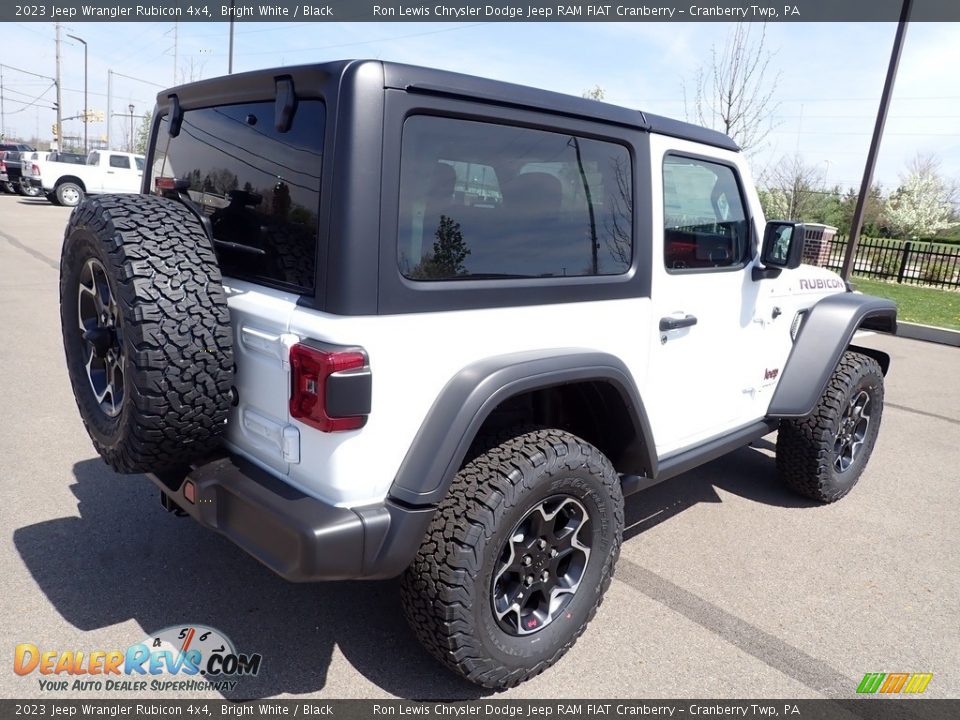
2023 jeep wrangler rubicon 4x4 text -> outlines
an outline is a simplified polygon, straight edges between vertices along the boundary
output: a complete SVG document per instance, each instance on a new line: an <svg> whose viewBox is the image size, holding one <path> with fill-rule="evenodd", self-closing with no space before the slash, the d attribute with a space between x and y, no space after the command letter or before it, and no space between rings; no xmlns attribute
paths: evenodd
<svg viewBox="0 0 960 720"><path fill-rule="evenodd" d="M440 660L475 683L494 688L513 686L554 664L582 633L611 581L622 538L624 497L777 430L777 472L791 488L817 501L834 502L853 488L871 455L881 420L887 355L851 344L858 327L893 332L897 313L892 302L855 293L827 270L801 265L803 226L764 220L745 159L731 139L714 131L602 103L468 76L377 61L346 61L237 75L178 87L159 95L141 194L88 197L73 211L65 235L61 267L61 308L66 361L80 412L98 453L119 473L148 473L165 505L223 534L277 573L295 581L403 577L401 603L420 640Z"/></svg>

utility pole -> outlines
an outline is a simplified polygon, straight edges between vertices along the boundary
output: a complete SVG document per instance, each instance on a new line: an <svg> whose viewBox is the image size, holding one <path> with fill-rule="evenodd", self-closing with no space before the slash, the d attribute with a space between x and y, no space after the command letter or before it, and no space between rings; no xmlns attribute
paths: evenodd
<svg viewBox="0 0 960 720"><path fill-rule="evenodd" d="M173 46L174 54L174 64L173 85L176 86L177 84L177 77L178 55L178 23L174 22L174 48Z"/></svg>
<svg viewBox="0 0 960 720"><path fill-rule="evenodd" d="M134 114L135 106L129 103L128 108L130 115L130 136L128 152L133 153L134 151L134 124Z"/></svg>
<svg viewBox="0 0 960 720"><path fill-rule="evenodd" d="M112 110L112 79L113 71L108 69L107 97L106 128L106 149L111 150L110 136L111 138Z"/></svg>
<svg viewBox="0 0 960 720"><path fill-rule="evenodd" d="M84 50L84 108L83 112L84 132L84 155L88 154L88 128L90 119L89 116L88 93L88 63L87 42L78 36L68 34L67 36L83 44Z"/></svg>
<svg viewBox="0 0 960 720"><path fill-rule="evenodd" d="M0 139L5 139L6 134L5 131L5 114L4 103L3 80L3 67L0 65Z"/></svg>
<svg viewBox="0 0 960 720"><path fill-rule="evenodd" d="M868 153L860 190L851 224L850 237L846 249L841 274L844 279L848 281L853 269L856 248L862 227L866 204L868 200L877 158L892 94L910 13L912 0L903 0L903 4L885 81L873 135Z"/></svg>
<svg viewBox="0 0 960 720"><path fill-rule="evenodd" d="M235 0L231 0L230 5L229 36L228 70L228 74L232 74L233 70L234 35L235 9Z"/></svg>
<svg viewBox="0 0 960 720"><path fill-rule="evenodd" d="M62 113L61 80L61 25L58 21L55 25L56 67L56 117L57 149L63 152Z"/></svg>

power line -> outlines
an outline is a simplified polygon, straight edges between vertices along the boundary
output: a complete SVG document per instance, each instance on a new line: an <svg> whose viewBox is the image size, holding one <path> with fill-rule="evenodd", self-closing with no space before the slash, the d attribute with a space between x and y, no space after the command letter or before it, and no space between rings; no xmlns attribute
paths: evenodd
<svg viewBox="0 0 960 720"><path fill-rule="evenodd" d="M7 69L12 70L30 75L51 81L55 81L55 78L48 76L43 75L6 64L0 62L0 66Z"/></svg>
<svg viewBox="0 0 960 720"><path fill-rule="evenodd" d="M34 98L21 108L5 114L10 115L17 114L24 111L33 106L51 89L56 85L52 83L39 95ZM22 103L22 101L16 100L12 100L13 102ZM55 108L47 108L51 110Z"/></svg>

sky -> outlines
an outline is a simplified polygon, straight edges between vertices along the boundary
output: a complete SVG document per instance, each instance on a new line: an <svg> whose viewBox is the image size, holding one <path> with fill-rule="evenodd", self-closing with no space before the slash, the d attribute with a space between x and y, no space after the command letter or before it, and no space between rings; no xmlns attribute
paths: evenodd
<svg viewBox="0 0 960 720"><path fill-rule="evenodd" d="M608 102L686 120L684 91L690 99L698 66L709 63L712 46L720 50L735 27L725 23L236 23L234 71L352 58L373 58L430 66L578 95L599 84ZM893 23L788 23L767 25L767 47L774 53L766 79L774 85L773 131L750 158L755 176L774 166L780 158L797 154L822 173L828 186L859 187L896 27ZM227 74L228 27L227 23L101 23L64 25L63 62L63 115L75 115L83 109L83 47L65 33L81 36L89 45L89 108L106 111L107 70L130 77L113 76L113 113L126 113L132 103L138 116L153 106L156 92L175 83L174 35L177 39L176 83ZM919 152L938 157L943 175L960 182L960 23L915 23L909 26L875 177L887 190L896 187L909 161ZM3 68L6 136L50 138L55 93L50 81ZM53 23L3 23L0 63L51 77L56 73ZM112 129L115 138L129 134L130 119L115 116ZM75 120L64 124L65 135L82 135L82 124ZM90 124L91 138L106 133L104 124ZM34 106L25 106L46 90Z"/></svg>

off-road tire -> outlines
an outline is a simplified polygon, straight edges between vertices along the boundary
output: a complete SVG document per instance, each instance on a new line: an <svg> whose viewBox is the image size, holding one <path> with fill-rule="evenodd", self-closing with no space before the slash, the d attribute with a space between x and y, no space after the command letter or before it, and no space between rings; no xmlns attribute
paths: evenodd
<svg viewBox="0 0 960 720"><path fill-rule="evenodd" d="M285 282L301 287L312 287L315 276L315 253L316 244L315 237L306 227L298 225L277 225L265 228L265 245L271 255L278 274Z"/></svg>
<svg viewBox="0 0 960 720"><path fill-rule="evenodd" d="M848 494L856 484L871 455L878 433L883 410L884 380L882 371L876 360L863 354L847 351L842 357L812 413L804 418L781 421L777 442L776 463L778 475L791 489L804 496L823 503L833 503ZM869 395L869 422L863 442L849 467L843 472L838 471L837 464L836 439L846 408L862 391Z"/></svg>
<svg viewBox="0 0 960 720"><path fill-rule="evenodd" d="M607 458L596 448L580 438L558 429L529 431L499 444L471 459L457 475L447 495L436 512L417 555L401 582L401 600L405 615L422 644L443 663L473 683L496 690L514 686L552 667L573 645L595 613L611 580L622 540L623 498L618 475ZM492 605L493 574L505 542L530 509L557 495L573 497L589 511L591 551L578 588L563 613L534 634L517 636L506 633L497 623Z"/></svg>
<svg viewBox="0 0 960 720"><path fill-rule="evenodd" d="M5 182L0 183L0 190L8 194L15 194L15 189L13 184L7 181L3 181Z"/></svg>
<svg viewBox="0 0 960 720"><path fill-rule="evenodd" d="M54 193L58 204L67 207L74 207L78 206L83 202L85 194L84 190L77 183L66 181L56 186ZM77 198L74 202L74 197L71 193L71 190L75 190L77 194Z"/></svg>
<svg viewBox="0 0 960 720"><path fill-rule="evenodd" d="M216 258L209 239L195 216L177 202L152 195L99 195L85 200L71 213L62 250L60 283L61 319L67 367L80 414L98 453L116 471L133 473L178 467L208 454L216 447L224 430L231 403L234 364L229 313ZM85 340L79 326L81 272L91 259L102 265L118 309L115 340L122 370L120 413L112 417L97 400L86 366L93 346Z"/></svg>

